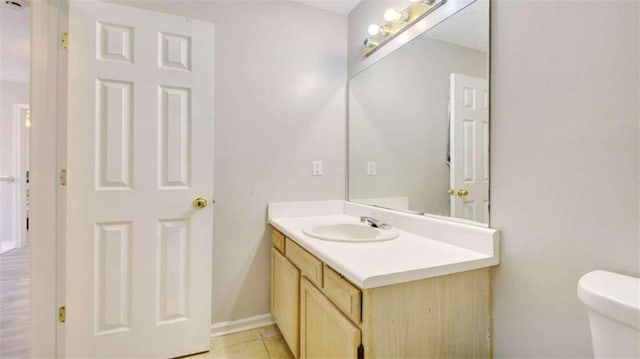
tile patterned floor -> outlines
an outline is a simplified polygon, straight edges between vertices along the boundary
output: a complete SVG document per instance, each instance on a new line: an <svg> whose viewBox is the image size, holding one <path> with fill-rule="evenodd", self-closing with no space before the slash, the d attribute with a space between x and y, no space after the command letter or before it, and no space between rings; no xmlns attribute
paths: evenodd
<svg viewBox="0 0 640 359"><path fill-rule="evenodd" d="M211 351L209 352L183 358L184 359L285 359L294 359L293 355L290 351L281 334L275 325L269 326L218 337L211 339Z"/></svg>
<svg viewBox="0 0 640 359"><path fill-rule="evenodd" d="M0 358L7 359L22 359L28 357L29 308L29 302L28 293L29 287L28 264L28 252L26 248L14 249L0 255Z"/></svg>

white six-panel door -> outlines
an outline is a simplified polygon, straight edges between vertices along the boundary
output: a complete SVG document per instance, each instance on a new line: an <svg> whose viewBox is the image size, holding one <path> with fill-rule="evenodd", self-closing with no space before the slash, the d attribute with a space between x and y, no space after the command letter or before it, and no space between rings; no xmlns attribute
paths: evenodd
<svg viewBox="0 0 640 359"><path fill-rule="evenodd" d="M489 216L489 96L487 80L460 74L451 74L450 81L451 115L451 156L450 187L453 191L451 198L451 215L457 217L488 224Z"/></svg>
<svg viewBox="0 0 640 359"><path fill-rule="evenodd" d="M199 210L192 206L192 200L201 196L212 202L213 187L213 25L205 22L101 2L71 1L69 10L68 145L68 197L66 257L66 356L77 358L111 357L130 358L164 358L209 350L213 210L211 205Z"/></svg>

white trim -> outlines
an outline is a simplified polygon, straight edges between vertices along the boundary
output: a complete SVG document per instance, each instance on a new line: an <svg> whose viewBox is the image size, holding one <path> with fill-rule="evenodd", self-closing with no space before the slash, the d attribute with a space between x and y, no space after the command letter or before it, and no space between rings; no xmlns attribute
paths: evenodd
<svg viewBox="0 0 640 359"><path fill-rule="evenodd" d="M262 327L274 324L271 314L267 313L267 314L260 315L233 321L228 321L217 323L211 325L211 338L216 337Z"/></svg>
<svg viewBox="0 0 640 359"><path fill-rule="evenodd" d="M399 210L406 211L410 211L409 204L409 199L408 195L403 197L389 197L367 198L349 199L349 201L357 203L364 204L371 206L380 207Z"/></svg>
<svg viewBox="0 0 640 359"><path fill-rule="evenodd" d="M30 177L30 215L33 224L30 229L31 242L29 252L30 284L29 283L30 312L29 358L56 358L56 340L57 310L56 291L57 278L56 259L58 254L56 248L57 224L56 226L57 152L56 144L57 124L57 82L58 8L57 1L33 1L29 8L31 12L30 99L32 125L31 130L30 169L35 175Z"/></svg>
<svg viewBox="0 0 640 359"><path fill-rule="evenodd" d="M312 216L333 215L344 214L344 200L325 200L323 201L306 201L284 202L272 202L268 203L267 212L268 210L268 219L286 217L303 217Z"/></svg>

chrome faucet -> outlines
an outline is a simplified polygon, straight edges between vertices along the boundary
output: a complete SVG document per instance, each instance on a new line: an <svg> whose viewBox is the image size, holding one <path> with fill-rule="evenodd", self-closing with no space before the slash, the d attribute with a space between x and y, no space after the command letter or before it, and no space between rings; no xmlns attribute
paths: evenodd
<svg viewBox="0 0 640 359"><path fill-rule="evenodd" d="M361 216L360 219L361 223L367 224L371 226L372 227L382 229L390 229L391 225L382 222L382 221L375 218L366 216Z"/></svg>

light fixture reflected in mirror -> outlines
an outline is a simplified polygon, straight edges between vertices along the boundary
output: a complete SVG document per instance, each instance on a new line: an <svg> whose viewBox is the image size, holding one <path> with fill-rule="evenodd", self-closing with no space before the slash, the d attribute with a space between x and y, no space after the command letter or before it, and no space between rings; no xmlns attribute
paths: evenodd
<svg viewBox="0 0 640 359"><path fill-rule="evenodd" d="M27 110L25 116L25 127L29 128L31 127L31 123L30 110Z"/></svg>
<svg viewBox="0 0 640 359"><path fill-rule="evenodd" d="M382 27L376 24L372 24L368 26L368 31L367 31L370 36L375 36L379 35L383 33L383 31Z"/></svg>
<svg viewBox="0 0 640 359"><path fill-rule="evenodd" d="M410 14L408 10L399 11L395 9L391 8L385 11L384 15L384 19L388 22L400 21L405 22L409 19L410 15Z"/></svg>
<svg viewBox="0 0 640 359"><path fill-rule="evenodd" d="M369 56L378 48L388 42L396 36L426 16L431 12L444 4L448 0L410 0L410 4L401 10L391 8L386 10L383 15L386 24L382 25L374 24L369 25L367 32L368 36L363 43L363 52L365 56Z"/></svg>
<svg viewBox="0 0 640 359"><path fill-rule="evenodd" d="M379 43L374 41L369 38L365 38L363 45L366 47L374 47L379 45Z"/></svg>

